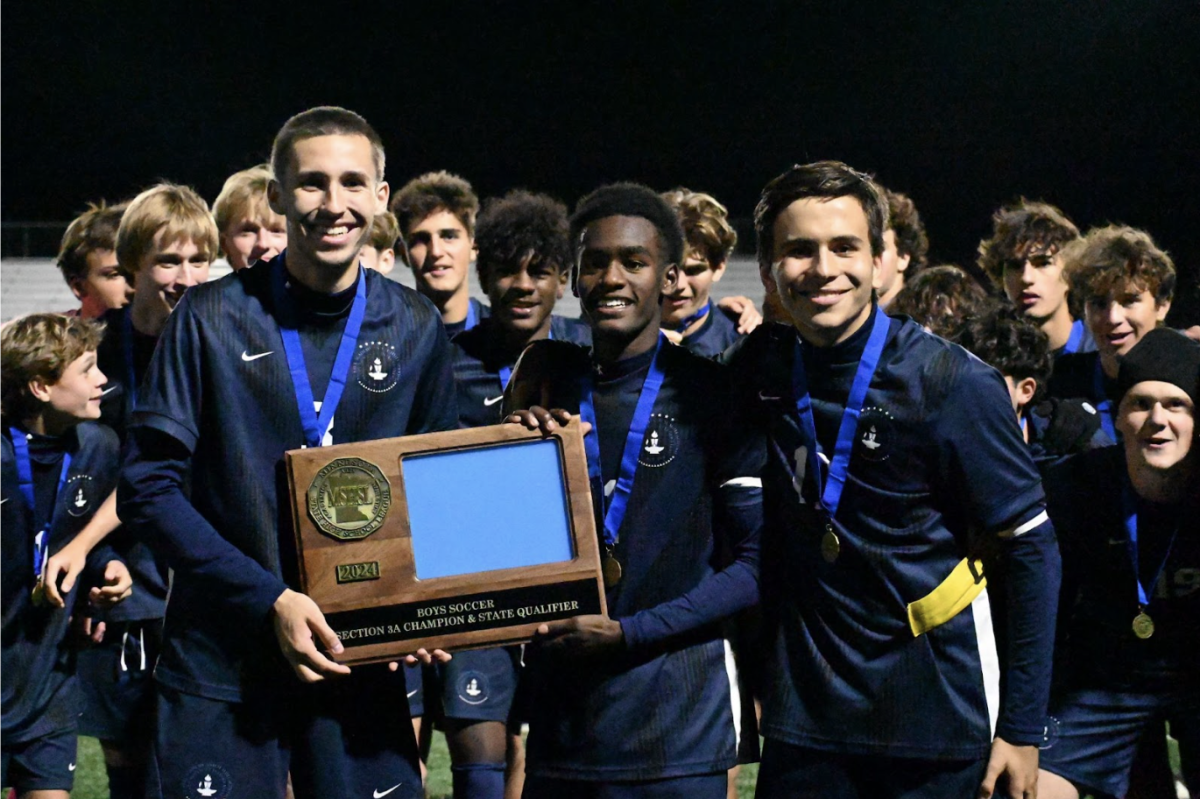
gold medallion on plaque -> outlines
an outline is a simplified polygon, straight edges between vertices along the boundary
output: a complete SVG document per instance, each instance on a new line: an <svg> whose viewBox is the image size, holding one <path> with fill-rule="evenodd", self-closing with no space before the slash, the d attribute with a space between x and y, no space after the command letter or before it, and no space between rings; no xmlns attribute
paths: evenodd
<svg viewBox="0 0 1200 799"><path fill-rule="evenodd" d="M340 540L357 540L367 537L382 526L391 504L390 485L380 469L375 464L359 458L338 458L323 467L311 481L307 494L308 512L321 531Z"/></svg>

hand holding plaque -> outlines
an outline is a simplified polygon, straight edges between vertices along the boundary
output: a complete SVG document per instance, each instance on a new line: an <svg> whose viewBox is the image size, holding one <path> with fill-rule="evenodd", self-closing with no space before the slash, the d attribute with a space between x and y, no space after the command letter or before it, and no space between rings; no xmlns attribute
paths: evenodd
<svg viewBox="0 0 1200 799"><path fill-rule="evenodd" d="M332 654L340 664L391 660L419 649L464 649L529 641L542 623L606 612L587 469L578 421L572 421L548 437L512 424L292 451L286 454L302 591L314 599L345 651Z"/></svg>

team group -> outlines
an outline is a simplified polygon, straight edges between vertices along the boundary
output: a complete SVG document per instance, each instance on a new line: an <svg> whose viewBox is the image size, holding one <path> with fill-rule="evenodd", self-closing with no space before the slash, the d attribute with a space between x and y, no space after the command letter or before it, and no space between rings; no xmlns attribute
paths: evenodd
<svg viewBox="0 0 1200 799"><path fill-rule="evenodd" d="M101 739L112 797L421 797L431 721L447 734L455 797L727 797L739 762L761 760L756 790L761 797L1157 797L1200 788L1200 675L1188 651L1200 634L1200 545L1194 414L1200 390L1200 344L1164 325L1177 286L1173 260L1143 231L1113 225L1081 233L1057 207L1023 200L998 210L978 256L993 292L953 265L927 266L929 243L913 202L839 161L793 166L766 184L754 214L765 321L748 298L709 299L738 240L723 206L708 194L618 182L592 191L569 210L555 198L518 189L481 205L466 180L432 172L390 192L380 136L356 113L322 106L288 119L274 140L270 163L232 175L211 208L190 188L163 182L119 206L94 205L65 232L57 265L82 306L73 312L32 314L6 324L0 345L3 373L3 775L20 797L67 797L73 784L77 734ZM330 657L343 647L313 600L293 589L297 553L280 521L285 450L509 422L550 432L574 416L582 418L609 613L545 624L528 647L412 654L405 663L349 668ZM385 277L399 260L413 269L416 292ZM578 321L552 313L568 289L579 301ZM488 304L469 297L467 275L472 260ZM1166 730L1179 744L1182 774L1171 774ZM235 272L206 282L219 253Z"/></svg>

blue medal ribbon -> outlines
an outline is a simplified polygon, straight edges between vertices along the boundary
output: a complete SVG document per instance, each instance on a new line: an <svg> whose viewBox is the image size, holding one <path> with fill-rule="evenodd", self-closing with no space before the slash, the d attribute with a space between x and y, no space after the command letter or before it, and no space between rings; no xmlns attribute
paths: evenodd
<svg viewBox="0 0 1200 799"><path fill-rule="evenodd" d="M1122 495L1122 502L1129 554L1131 559L1140 609L1145 607L1150 603L1150 596L1142 582L1139 568L1137 499L1126 475ZM1178 531L1178 525L1172 534L1162 561L1149 584L1150 590L1153 591L1169 559Z"/></svg>
<svg viewBox="0 0 1200 799"><path fill-rule="evenodd" d="M643 443L653 407L665 376L659 360L665 338L660 334L657 339L655 353L640 393L626 438L615 487L610 502L604 498L598 429L594 405L592 381L590 375L583 378L580 402L580 417L593 427L584 440L589 476L594 485L599 482L602 500L607 506L603 522L604 545L612 548L619 539L619 532L633 487L638 461L638 453Z"/></svg>
<svg viewBox="0 0 1200 799"><path fill-rule="evenodd" d="M1097 353L1094 377L1094 396L1096 400L1096 409L1099 415L1102 428L1112 441L1117 443L1118 439L1114 424L1112 404L1105 391L1104 376L1100 357Z"/></svg>
<svg viewBox="0 0 1200 799"><path fill-rule="evenodd" d="M288 325L293 321L283 317L295 315L294 302L287 290L286 268L281 257L273 270L273 288L278 323L293 385L307 447L321 447L325 431L329 428L344 390L366 309L367 293L367 279L363 268L359 265L356 292L337 352L319 416L316 411L304 355L298 330Z"/></svg>
<svg viewBox="0 0 1200 799"><path fill-rule="evenodd" d="M1081 320L1076 320L1072 325L1068 340L1062 351L1063 354L1070 354L1078 352L1080 346L1084 335L1084 322Z"/></svg>
<svg viewBox="0 0 1200 799"><path fill-rule="evenodd" d="M836 515L847 474L857 426L867 391L882 354L889 328L889 317L877 307L872 329L859 363L843 414L823 491L819 491L821 505L831 519ZM808 470L821 488L820 474L819 447L800 340L796 340L793 365L793 387L803 443L807 449Z"/></svg>
<svg viewBox="0 0 1200 799"><path fill-rule="evenodd" d="M464 327L464 332L472 329L477 326L479 322L478 315L475 304L468 300L468 309Z"/></svg>
<svg viewBox="0 0 1200 799"><path fill-rule="evenodd" d="M711 299L694 314L687 317L678 323L671 326L673 330L682 332L688 329L691 325L707 316L712 308L712 304Z"/></svg>
<svg viewBox="0 0 1200 799"><path fill-rule="evenodd" d="M45 519L36 518L37 508L27 434L15 427L9 427L14 449L19 487L33 515L37 532L34 539L33 568L35 581L41 577L49 549L49 529L52 522L59 494L68 477L72 459L70 453L64 452L60 474L51 508L49 517Z"/></svg>

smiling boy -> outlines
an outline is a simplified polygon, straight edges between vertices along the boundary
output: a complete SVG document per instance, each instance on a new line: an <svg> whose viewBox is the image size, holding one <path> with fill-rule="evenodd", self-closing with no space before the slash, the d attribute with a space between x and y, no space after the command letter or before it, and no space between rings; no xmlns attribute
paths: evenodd
<svg viewBox="0 0 1200 799"><path fill-rule="evenodd" d="M1033 789L1049 679L1057 584L1057 553L1038 478L999 375L960 348L928 334L914 322L888 318L876 305L886 212L884 196L870 178L842 163L825 161L791 168L766 185L755 213L761 278L793 319L794 330L776 326L755 331L730 361L732 383L744 391L741 413L763 425L770 442L764 478L763 608L767 633L762 725L765 741L757 795L765 797L940 797L989 795L1001 776L1013 797ZM988 595L980 575L979 552L984 544L998 548L1010 569L1011 644L1003 698Z"/></svg>
<svg viewBox="0 0 1200 799"><path fill-rule="evenodd" d="M728 769L736 763L740 699L720 623L756 601L761 507L758 476L762 440L731 423L729 384L720 365L665 343L660 331L662 294L672 291L684 247L683 234L673 210L648 187L615 183L581 199L571 220L571 241L576 243L575 289L593 337L592 351L548 340L534 343L523 357L510 389L512 407L528 409L517 417L528 426L549 429L575 411L593 427L585 442L602 546L609 616L587 616L543 626L527 656L524 680L531 689L525 797L725 797Z"/></svg>
<svg viewBox="0 0 1200 799"><path fill-rule="evenodd" d="M167 323L138 398L119 495L121 517L156 542L175 571L156 677L158 692L153 768L159 795L284 797L290 773L296 797L371 796L420 797L422 793L415 743L406 713L405 680L381 666L349 669L324 655L343 648L312 599L290 588L284 578L296 556L280 529L281 496L277 477L286 450L452 429L456 425L449 346L428 300L358 264L358 253L388 197L382 141L365 119L345 109L324 106L296 115L281 127L272 150L271 207L287 220L289 247L276 258L189 292Z"/></svg>
<svg viewBox="0 0 1200 799"><path fill-rule="evenodd" d="M3 764L0 768L0 785L14 787L19 796L66 797L72 786L75 768L78 703L72 648L64 641L80 584L64 585L62 604L43 602L46 561L87 533L91 521L115 486L119 461L116 435L94 421L100 417L100 398L107 378L97 366L96 349L104 328L91 320L38 313L17 320L5 328L0 346L2 362L3 548L3 679L2 704ZM123 564L116 560L105 565L106 589L92 588L91 600L128 596L130 581Z"/></svg>

